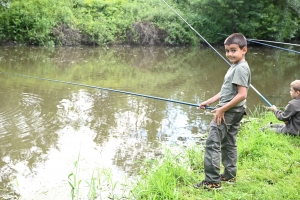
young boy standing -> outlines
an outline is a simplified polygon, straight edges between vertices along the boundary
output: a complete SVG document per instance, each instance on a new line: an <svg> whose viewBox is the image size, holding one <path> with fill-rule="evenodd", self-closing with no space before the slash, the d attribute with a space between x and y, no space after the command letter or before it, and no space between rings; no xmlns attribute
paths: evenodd
<svg viewBox="0 0 300 200"><path fill-rule="evenodd" d="M300 128L300 80L294 80L290 85L290 94L293 100L290 101L287 106L286 106L284 111L278 110L276 106L274 105L269 108L269 109L273 111L277 119L284 122L284 124L272 124L272 122L264 128L262 129L264 130L268 129L277 133L282 133L290 135L299 136Z"/></svg>
<svg viewBox="0 0 300 200"><path fill-rule="evenodd" d="M204 165L205 179L199 183L195 184L194 187L197 188L203 187L211 190L218 189L222 189L221 181L225 181L229 183L235 183L237 170L236 164L237 162L237 147L236 140L241 119L245 113L245 106L247 94L251 80L251 73L247 61L244 59L247 52L247 42L245 36L239 33L233 33L224 42L227 60L228 59L232 64L225 75L223 84L220 92L211 98L201 103L199 106L202 110L216 101L220 101L215 107L213 119L210 124L210 131L206 143L204 158ZM224 172L220 175L220 159L224 167Z"/></svg>

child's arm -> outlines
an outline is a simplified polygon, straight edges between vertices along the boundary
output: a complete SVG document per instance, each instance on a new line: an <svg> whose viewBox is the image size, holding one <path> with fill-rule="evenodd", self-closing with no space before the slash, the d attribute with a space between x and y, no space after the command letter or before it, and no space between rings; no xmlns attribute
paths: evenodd
<svg viewBox="0 0 300 200"><path fill-rule="evenodd" d="M247 87L243 86L237 85L238 91L237 95L229 102L225 105L210 112L215 112L214 119L215 123L216 122L219 126L223 120L225 123L225 120L224 113L228 110L236 105L245 99L246 99L247 95Z"/></svg>
<svg viewBox="0 0 300 200"><path fill-rule="evenodd" d="M289 103L286 107L284 111L278 110L279 109L273 110L273 111L277 119L281 121L289 121L292 116L295 115L296 111L296 110L292 103Z"/></svg>
<svg viewBox="0 0 300 200"><path fill-rule="evenodd" d="M219 100L220 98L220 92L211 98L203 102L199 105L199 108L204 109L205 109L205 106L208 106L213 103Z"/></svg>

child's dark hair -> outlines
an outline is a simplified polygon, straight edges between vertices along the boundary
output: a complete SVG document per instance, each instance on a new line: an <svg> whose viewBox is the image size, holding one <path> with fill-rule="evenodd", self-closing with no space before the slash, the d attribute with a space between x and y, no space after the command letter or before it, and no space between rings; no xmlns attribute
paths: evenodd
<svg viewBox="0 0 300 200"><path fill-rule="evenodd" d="M300 93L300 80L296 80L292 82L290 86L292 87L294 91L299 91Z"/></svg>
<svg viewBox="0 0 300 200"><path fill-rule="evenodd" d="M224 41L224 45L226 45L237 44L240 48L241 49L245 47L246 45L247 47L247 41L244 35L240 33L234 33L232 34L226 38L225 43Z"/></svg>

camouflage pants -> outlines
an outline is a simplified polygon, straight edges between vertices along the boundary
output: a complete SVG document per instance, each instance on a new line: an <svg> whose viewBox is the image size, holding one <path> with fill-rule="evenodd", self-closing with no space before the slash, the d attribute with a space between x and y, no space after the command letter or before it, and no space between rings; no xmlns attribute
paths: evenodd
<svg viewBox="0 0 300 200"><path fill-rule="evenodd" d="M265 131L267 131L268 130L272 132L276 132L278 134L283 134L297 136L300 134L298 133L290 133L288 132L284 123L280 124L275 123L277 124L275 124L271 122L269 122L265 127L260 130Z"/></svg>

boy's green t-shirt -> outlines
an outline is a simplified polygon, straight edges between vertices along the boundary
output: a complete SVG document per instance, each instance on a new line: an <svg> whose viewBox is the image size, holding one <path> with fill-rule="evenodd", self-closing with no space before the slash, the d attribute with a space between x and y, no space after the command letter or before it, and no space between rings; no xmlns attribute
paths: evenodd
<svg viewBox="0 0 300 200"><path fill-rule="evenodd" d="M248 61L243 61L239 63L231 66L228 70L224 78L224 80L223 84L221 88L220 98L218 106L222 106L229 102L237 95L238 91L237 85L243 86L247 87L247 93L251 82L251 74L249 66L247 62ZM244 106L246 103L246 99L242 101L236 106Z"/></svg>

